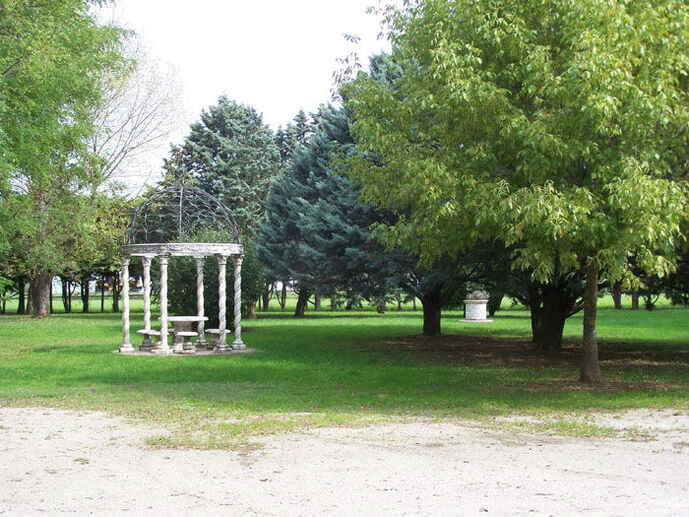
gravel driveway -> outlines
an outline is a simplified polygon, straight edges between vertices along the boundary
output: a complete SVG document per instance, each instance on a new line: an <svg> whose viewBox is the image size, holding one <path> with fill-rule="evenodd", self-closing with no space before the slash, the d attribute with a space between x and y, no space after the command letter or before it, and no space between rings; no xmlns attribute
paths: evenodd
<svg viewBox="0 0 689 517"><path fill-rule="evenodd" d="M147 436L160 434L160 429L139 426L96 412L79 412L30 408L0 408L0 515L41 515L63 513L106 515L325 515L460 515L489 513L495 515L689 515L689 413L665 411L634 411L621 416L597 415L596 424L646 431L653 439L635 441L619 438L591 439L521 434L483 429L471 422L390 424L351 429L324 429L261 439L262 448L242 451L201 451L147 450L142 444Z"/></svg>

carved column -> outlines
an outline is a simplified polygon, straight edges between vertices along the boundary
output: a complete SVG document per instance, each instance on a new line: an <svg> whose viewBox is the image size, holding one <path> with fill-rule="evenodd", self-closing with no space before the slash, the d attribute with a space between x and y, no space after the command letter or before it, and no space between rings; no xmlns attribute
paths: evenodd
<svg viewBox="0 0 689 517"><path fill-rule="evenodd" d="M123 331L123 343L119 350L120 353L131 353L135 350L130 341L130 325L129 302L129 269L130 257L126 256L121 256L122 278L122 309Z"/></svg>
<svg viewBox="0 0 689 517"><path fill-rule="evenodd" d="M203 273L205 257L201 256L202 257L195 257L197 273L197 314L200 318L204 316L204 280ZM196 343L196 347L207 347L207 343L205 339L205 335L204 331L205 327L205 323L201 319L197 324L198 339Z"/></svg>
<svg viewBox="0 0 689 517"><path fill-rule="evenodd" d="M169 355L171 351L168 345L168 306L167 294L168 288L168 256L162 256L159 258L160 264L160 305L161 313L160 320L161 324L160 337L154 349L154 352L159 355Z"/></svg>
<svg viewBox="0 0 689 517"><path fill-rule="evenodd" d="M235 337L232 345L233 349L245 349L246 347L241 338L241 268L243 260L241 256L234 257L234 331Z"/></svg>
<svg viewBox="0 0 689 517"><path fill-rule="evenodd" d="M149 331L151 330L151 280L150 273L152 258L152 256L143 256L142 258L144 291L143 295L144 307L144 330ZM150 352L152 350L153 346L150 335L145 333L143 341L139 348L142 351Z"/></svg>
<svg viewBox="0 0 689 517"><path fill-rule="evenodd" d="M230 350L226 343L226 271L227 257L223 256L217 256L218 263L219 303L219 326L218 343L213 351L220 353Z"/></svg>

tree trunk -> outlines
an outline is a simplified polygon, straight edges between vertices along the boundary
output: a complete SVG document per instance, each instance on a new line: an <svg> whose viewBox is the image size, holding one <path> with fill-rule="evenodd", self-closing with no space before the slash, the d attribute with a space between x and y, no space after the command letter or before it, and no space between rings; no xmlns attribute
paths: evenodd
<svg viewBox="0 0 689 517"><path fill-rule="evenodd" d="M540 297L541 305L538 312L540 312L540 325L535 342L539 350L560 352L562 349L563 331L566 320L571 313L572 307L572 302L567 294L565 287L562 283L557 283L553 284L540 285ZM534 297L531 305L533 310L536 301Z"/></svg>
<svg viewBox="0 0 689 517"><path fill-rule="evenodd" d="M119 312L119 297L121 286L120 288L119 276L119 272L113 273L112 292L112 312Z"/></svg>
<svg viewBox="0 0 689 517"><path fill-rule="evenodd" d="M379 304L377 308L377 312L380 314L384 314L385 313L387 309L387 305L385 300L382 300Z"/></svg>
<svg viewBox="0 0 689 517"><path fill-rule="evenodd" d="M434 298L432 299L425 297L421 299L423 310L423 336L433 336L441 334L441 309L442 305L439 300Z"/></svg>
<svg viewBox="0 0 689 517"><path fill-rule="evenodd" d="M54 312L53 299L53 283L52 280L50 284L49 301L49 306L50 314L53 314Z"/></svg>
<svg viewBox="0 0 689 517"><path fill-rule="evenodd" d="M26 288L26 284L24 279L17 281L18 287L18 301L17 314L27 314L26 305L26 297L25 292Z"/></svg>
<svg viewBox="0 0 689 517"><path fill-rule="evenodd" d="M32 314L33 312L33 305L32 300L31 285L29 281L29 286L27 299L26 304L26 314Z"/></svg>
<svg viewBox="0 0 689 517"><path fill-rule="evenodd" d="M272 284L268 284L265 288L262 294L262 306L261 308L262 312L268 312L269 310L269 306L271 297L272 289Z"/></svg>
<svg viewBox="0 0 689 517"><path fill-rule="evenodd" d="M102 313L106 312L104 311L105 293L105 275L101 275L101 297L100 301L101 303L100 312Z"/></svg>
<svg viewBox="0 0 689 517"><path fill-rule="evenodd" d="M530 317L532 332L532 341L537 344L540 343L542 327L542 302L540 292L537 285L531 282L529 289L529 303L524 305L529 307Z"/></svg>
<svg viewBox="0 0 689 517"><path fill-rule="evenodd" d="M562 349L563 333L564 327L567 317L566 313L556 310L547 310L544 305L541 320L541 324L538 339L536 343L538 349L544 351L560 352Z"/></svg>
<svg viewBox="0 0 689 517"><path fill-rule="evenodd" d="M631 309L634 310L638 310L639 308L639 295L638 291L635 290L631 292Z"/></svg>
<svg viewBox="0 0 689 517"><path fill-rule="evenodd" d="M305 313L306 308L310 295L309 291L305 289L301 289L298 294L298 298L296 307L294 315L295 318L303 317Z"/></svg>
<svg viewBox="0 0 689 517"><path fill-rule="evenodd" d="M423 335L428 336L441 335L441 311L443 302L442 297L442 285L438 285L431 290L424 293L423 296L419 296L423 309Z"/></svg>
<svg viewBox="0 0 689 517"><path fill-rule="evenodd" d="M62 301L65 313L71 313L71 305L70 286L70 282L66 277L61 275L60 277L62 289Z"/></svg>
<svg viewBox="0 0 689 517"><path fill-rule="evenodd" d="M590 259L586 267L586 283L584 301L583 342L583 354L582 359L580 381L588 383L599 381L601 377L600 369L598 359L598 344L596 332L596 319L598 286L599 268L596 260Z"/></svg>
<svg viewBox="0 0 689 517"><path fill-rule="evenodd" d="M321 300L321 296L317 294L315 294L314 297L314 311L318 312L322 310L321 307L322 303Z"/></svg>
<svg viewBox="0 0 689 517"><path fill-rule="evenodd" d="M412 296L412 310L415 311L417 310L416 300L416 296Z"/></svg>
<svg viewBox="0 0 689 517"><path fill-rule="evenodd" d="M279 302L281 312L284 312L286 307L286 301L287 291L286 282L283 282L282 286L281 293L278 297L278 304Z"/></svg>
<svg viewBox="0 0 689 517"><path fill-rule="evenodd" d="M559 279L550 284L530 283L527 299L520 301L527 302L530 308L532 335L532 339L538 350L557 352L562 351L563 333L566 320L577 311L577 295L571 291L572 286L564 279Z"/></svg>
<svg viewBox="0 0 689 517"><path fill-rule="evenodd" d="M504 296L503 292L494 290L489 293L489 297L487 306L488 316L492 318L499 309Z"/></svg>
<svg viewBox="0 0 689 517"><path fill-rule="evenodd" d="M330 307L333 312L337 310L337 299L336 295L332 295L330 299Z"/></svg>
<svg viewBox="0 0 689 517"><path fill-rule="evenodd" d="M49 303L50 287L52 280L52 274L40 273L30 282L30 291L32 311L32 316L36 318L42 318L47 317L50 313Z"/></svg>
<svg viewBox="0 0 689 517"><path fill-rule="evenodd" d="M614 303L614 307L617 311L622 309L621 296L621 289L619 285L615 285L611 287L611 295Z"/></svg>
<svg viewBox="0 0 689 517"><path fill-rule="evenodd" d="M90 276L85 275L81 277L80 287L80 291L82 303L82 313L88 313L89 311L90 291L89 293Z"/></svg>

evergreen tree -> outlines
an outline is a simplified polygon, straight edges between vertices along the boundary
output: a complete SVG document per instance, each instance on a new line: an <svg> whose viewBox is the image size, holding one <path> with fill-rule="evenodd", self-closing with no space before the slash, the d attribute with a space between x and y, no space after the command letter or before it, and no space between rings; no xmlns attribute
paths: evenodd
<svg viewBox="0 0 689 517"><path fill-rule="evenodd" d="M279 153L271 129L263 123L261 115L254 109L221 96L216 105L202 111L200 120L191 125L191 131L182 146L172 148L172 158L165 162L166 175L178 178L190 177L196 179L200 188L215 196L229 208L243 233L252 233L263 212L263 202L268 192L272 179L278 171L280 163Z"/></svg>
<svg viewBox="0 0 689 517"><path fill-rule="evenodd" d="M266 203L266 216L259 230L259 254L274 278L290 278L299 297L296 315L301 316L311 293L332 294L337 291L361 294L369 298L380 296L389 289L385 276L386 267L382 248L370 238L369 226L382 216L369 206L358 201L359 191L344 174L338 174L332 160L341 153L352 152L352 141L349 131L349 117L344 109L325 107L319 111L317 128L307 144L297 148L289 164L275 182Z"/></svg>
<svg viewBox="0 0 689 517"><path fill-rule="evenodd" d="M288 133L296 145L305 145L314 131L314 125L310 122L308 117L304 111L301 108L295 116L292 124L288 125Z"/></svg>
<svg viewBox="0 0 689 517"><path fill-rule="evenodd" d="M275 142L279 150L281 162L283 166L287 165L291 158L296 148L300 145L305 145L312 134L314 130L314 124L310 122L308 117L303 110L300 110L290 123L288 123L286 128L279 127L275 135Z"/></svg>
<svg viewBox="0 0 689 517"><path fill-rule="evenodd" d="M424 335L439 335L441 310L460 287L471 281L478 281L486 270L483 266L492 252L483 249L466 253L454 260L441 260L430 268L417 265L418 257L399 251L386 251L371 235L370 227L381 223L390 224L397 216L392 211L378 210L360 200L360 191L341 169L346 162L337 158L356 152L349 130L350 118L347 110L323 107L316 116L317 123L315 132L306 145L297 148L290 162L273 184L266 203L266 215L257 235L259 255L267 267L269 277L289 279L299 295L295 316L302 316L310 294L331 295L342 292L350 301L362 298L379 301L381 308L394 290L400 287L421 299L424 312Z"/></svg>

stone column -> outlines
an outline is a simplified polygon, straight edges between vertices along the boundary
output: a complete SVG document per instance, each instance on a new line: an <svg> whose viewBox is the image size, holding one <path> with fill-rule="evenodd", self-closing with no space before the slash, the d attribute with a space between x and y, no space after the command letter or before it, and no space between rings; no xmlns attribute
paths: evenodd
<svg viewBox="0 0 689 517"><path fill-rule="evenodd" d="M245 349L246 347L241 338L241 269L243 258L240 256L234 258L234 331L235 337L232 345L233 349Z"/></svg>
<svg viewBox="0 0 689 517"><path fill-rule="evenodd" d="M227 352L229 348L226 343L226 271L227 257L223 256L217 256L218 263L219 303L219 326L218 343L215 348L214 351L218 353Z"/></svg>
<svg viewBox="0 0 689 517"><path fill-rule="evenodd" d="M151 330L151 282L150 271L152 259L152 256L143 256L142 258L144 291L143 295L144 307L144 330L149 331ZM138 350L149 352L152 350L153 346L150 335L146 334L145 333L143 341Z"/></svg>
<svg viewBox="0 0 689 517"><path fill-rule="evenodd" d="M168 306L167 294L168 288L168 271L167 269L169 257L167 256L162 256L159 258L160 264L160 303L161 313L160 320L161 324L160 337L154 349L154 353L161 355L169 355L171 351L168 345Z"/></svg>
<svg viewBox="0 0 689 517"><path fill-rule="evenodd" d="M197 273L197 314L200 318L204 316L204 280L203 273L205 257L201 256L202 257L195 257ZM197 324L198 339L195 346L202 347L208 347L207 343L205 339L205 335L204 331L205 327L205 323L201 320Z"/></svg>
<svg viewBox="0 0 689 517"><path fill-rule="evenodd" d="M135 350L130 340L130 325L129 302L129 270L130 256L121 256L122 278L122 309L123 331L123 343L119 350L120 353L133 353Z"/></svg>

